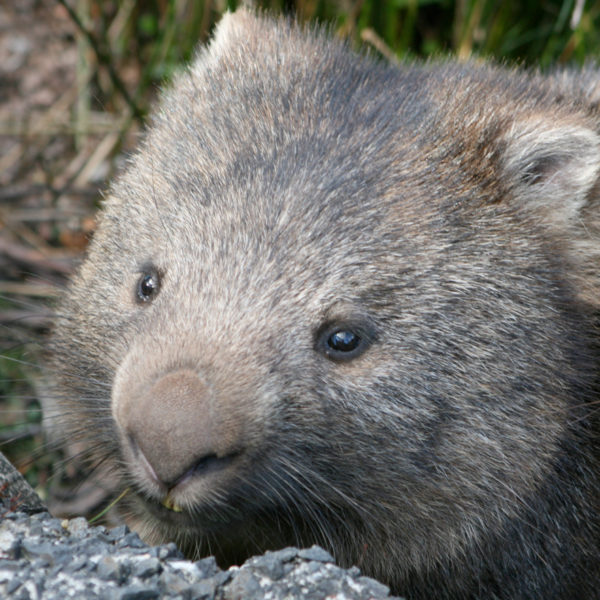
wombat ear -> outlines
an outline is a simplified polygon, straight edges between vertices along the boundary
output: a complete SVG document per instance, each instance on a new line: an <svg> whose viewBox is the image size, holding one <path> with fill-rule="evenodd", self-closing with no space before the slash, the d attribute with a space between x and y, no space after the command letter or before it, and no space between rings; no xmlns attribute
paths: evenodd
<svg viewBox="0 0 600 600"><path fill-rule="evenodd" d="M518 122L513 125L506 139L507 145L504 156L504 169L516 198L523 202L527 207L536 211L543 211L547 219L558 224L567 225L579 216L580 210L585 206L591 189L597 180L600 169L600 136L593 130L583 125L569 123L563 125L551 126L546 122Z"/></svg>
<svg viewBox="0 0 600 600"><path fill-rule="evenodd" d="M239 8L233 13L229 12L225 13L215 28L214 36L210 44L210 54L214 56L219 56L229 47L233 46L241 41L249 41L260 35L260 19L249 9L244 6Z"/></svg>

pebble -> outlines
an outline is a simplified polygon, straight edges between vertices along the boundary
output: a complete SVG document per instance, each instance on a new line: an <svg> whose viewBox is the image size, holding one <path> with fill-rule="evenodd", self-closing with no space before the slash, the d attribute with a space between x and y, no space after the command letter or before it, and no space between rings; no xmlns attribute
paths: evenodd
<svg viewBox="0 0 600 600"><path fill-rule="evenodd" d="M359 569L344 570L335 565L330 554L317 546L306 549L287 548L251 558L241 566L224 571L219 568L213 556L193 562L186 560L173 543L151 548L125 526L109 529L91 526L82 518L61 521L44 512L34 514L10 513L0 520L0 598L9 597L13 600L61 600L68 598L87 600L153 600L157 598L184 600L256 600L266 598L277 600L301 597L305 600L329 597L339 600L377 600L390 597L386 586L360 575Z"/></svg>
<svg viewBox="0 0 600 600"><path fill-rule="evenodd" d="M298 556L303 559L327 563L335 563L334 558L326 551L322 548L318 546L312 546L311 548L303 549L298 552Z"/></svg>
<svg viewBox="0 0 600 600"><path fill-rule="evenodd" d="M142 559L135 564L132 570L132 574L142 579L145 579L149 577L162 571L162 567L160 561L156 558L150 558Z"/></svg>

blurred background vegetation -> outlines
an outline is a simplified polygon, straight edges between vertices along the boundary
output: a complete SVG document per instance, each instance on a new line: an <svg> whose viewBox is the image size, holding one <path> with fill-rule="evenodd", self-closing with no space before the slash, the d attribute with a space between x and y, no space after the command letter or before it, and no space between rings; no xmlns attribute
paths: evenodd
<svg viewBox="0 0 600 600"><path fill-rule="evenodd" d="M43 369L39 368L44 339L52 320L52 304L94 231L94 213L111 177L121 167L125 154L134 148L158 88L168 82L174 71L191 58L198 43L206 42L223 12L241 3L233 0L10 0L0 3L0 447L58 512L89 512L98 498L68 505L75 492L63 490L62 481L80 476L76 461L63 462L48 448L41 430L39 397L43 394ZM600 1L554 0L263 0L254 4L273 13L295 14L301 22L326 22L336 36L349 39L355 48L368 48L386 60L451 54L462 60L474 57L543 68L598 60L600 53Z"/></svg>
<svg viewBox="0 0 600 600"><path fill-rule="evenodd" d="M252 4L273 14L293 14L302 22L316 21L329 24L338 36L351 39L355 47L368 46L388 59L451 54L462 60L474 56L542 67L554 64L580 63L598 57L600 50L599 27L600 21L600 2L577 0L508 0L261 0ZM117 74L134 60L139 76L130 92L135 103L131 106L137 116L147 113L147 89L169 78L174 69L190 59L197 44L207 41L214 26L225 10L234 10L241 3L237 0L126 0L118 1L96 0L55 0L67 9L77 27L77 35L82 38L81 51L85 53L85 45L88 41L92 49L92 62L109 73L112 83L122 95L125 91ZM90 57L81 56L81 63L88 61Z"/></svg>

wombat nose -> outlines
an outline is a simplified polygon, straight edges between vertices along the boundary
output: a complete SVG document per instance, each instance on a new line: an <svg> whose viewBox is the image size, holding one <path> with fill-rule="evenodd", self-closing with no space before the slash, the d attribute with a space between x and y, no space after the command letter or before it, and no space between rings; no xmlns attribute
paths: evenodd
<svg viewBox="0 0 600 600"><path fill-rule="evenodd" d="M209 386L192 370L178 370L162 376L152 385L140 391L136 390L122 394L117 403L116 419L125 432L135 457L140 460L151 478L168 489L192 476L198 476L226 468L239 452L239 443L234 432L236 427L225 427L226 420L219 412L217 404Z"/></svg>

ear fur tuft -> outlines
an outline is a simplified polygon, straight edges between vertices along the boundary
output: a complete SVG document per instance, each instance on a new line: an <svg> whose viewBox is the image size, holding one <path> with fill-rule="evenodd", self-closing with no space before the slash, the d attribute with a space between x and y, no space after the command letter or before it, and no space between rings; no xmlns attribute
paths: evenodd
<svg viewBox="0 0 600 600"><path fill-rule="evenodd" d="M507 138L508 145L504 157L504 169L515 195L531 209L543 211L549 220L558 224L568 225L578 218L588 199L589 192L597 181L600 168L600 136L592 129L584 125L571 123L560 125L551 124L546 121L518 123L514 124Z"/></svg>
<svg viewBox="0 0 600 600"><path fill-rule="evenodd" d="M253 35L253 30L258 29L259 20L251 11L244 7L242 7L233 12L226 12L217 25L215 31L213 38L210 44L210 54L214 56L218 56L228 47L234 44L238 40L250 39Z"/></svg>

